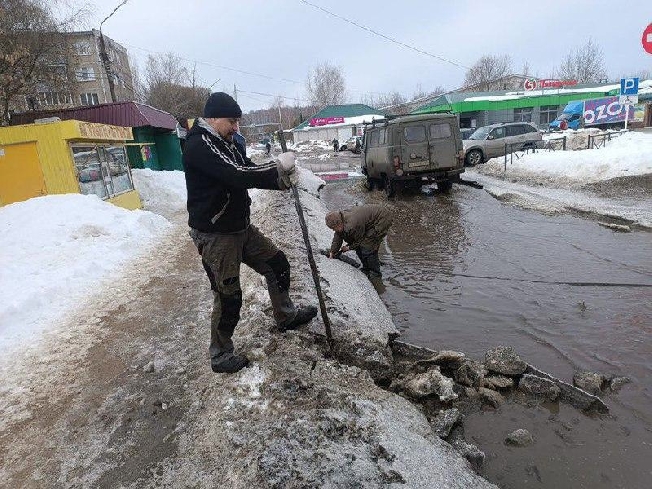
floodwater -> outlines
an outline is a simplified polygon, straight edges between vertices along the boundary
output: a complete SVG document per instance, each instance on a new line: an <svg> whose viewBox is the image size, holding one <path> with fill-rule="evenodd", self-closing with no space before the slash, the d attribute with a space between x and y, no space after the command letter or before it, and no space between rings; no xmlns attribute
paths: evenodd
<svg viewBox="0 0 652 489"><path fill-rule="evenodd" d="M380 294L406 341L438 350L447 349L462 351L472 358L483 360L485 351L498 345L512 345L526 362L571 383L574 371L583 370L628 377L633 381L616 394L604 395L611 416L589 417L566 405L531 408L509 403L496 410L471 415L464 420L465 437L486 453L483 475L501 487L513 489L530 488L652 488L652 244L652 232L617 233L599 226L592 220L566 215L546 215L500 203L483 190L455 185L450 195L409 194L388 202L383 192L364 192L360 180L329 183L322 191L322 198L330 209L366 203L387 203L394 215L394 224L380 253L386 289ZM503 441L507 433L522 427L532 432L536 443L527 447L507 447Z"/></svg>

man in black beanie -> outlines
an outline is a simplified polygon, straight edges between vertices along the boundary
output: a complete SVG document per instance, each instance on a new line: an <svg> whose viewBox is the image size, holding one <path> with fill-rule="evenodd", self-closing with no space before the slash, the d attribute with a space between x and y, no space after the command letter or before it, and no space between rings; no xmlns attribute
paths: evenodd
<svg viewBox="0 0 652 489"><path fill-rule="evenodd" d="M284 254L250 222L250 200L247 189L252 188L286 190L297 183L294 152L282 153L275 162L257 165L247 158L233 141L242 112L236 101L225 92L210 94L204 108L203 118L198 118L188 133L183 155L187 192L190 234L200 254L214 290L210 345L211 367L214 372L227 373L237 372L249 363L247 356L235 354L232 336L240 317L242 298L239 275L240 264L244 263L257 272L265 276L277 326L282 331L295 329L315 317L318 311L315 306L296 307L289 296L290 266Z"/></svg>

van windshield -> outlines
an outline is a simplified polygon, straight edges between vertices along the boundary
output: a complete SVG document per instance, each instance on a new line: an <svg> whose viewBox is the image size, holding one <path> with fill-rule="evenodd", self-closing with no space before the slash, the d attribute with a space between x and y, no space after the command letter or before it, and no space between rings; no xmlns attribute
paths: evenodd
<svg viewBox="0 0 652 489"><path fill-rule="evenodd" d="M485 140L491 129L490 127L487 126L479 128L469 136L469 139L474 140Z"/></svg>

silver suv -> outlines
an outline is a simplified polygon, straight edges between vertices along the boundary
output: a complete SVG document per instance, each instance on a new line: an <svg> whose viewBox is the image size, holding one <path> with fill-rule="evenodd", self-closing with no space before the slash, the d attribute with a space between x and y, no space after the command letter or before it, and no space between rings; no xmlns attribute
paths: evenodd
<svg viewBox="0 0 652 489"><path fill-rule="evenodd" d="M511 123L500 123L478 128L470 137L462 142L465 156L465 163L470 166L485 162L491 158L502 156L511 152L536 148L542 139L542 135L534 125L524 122L515 122Z"/></svg>

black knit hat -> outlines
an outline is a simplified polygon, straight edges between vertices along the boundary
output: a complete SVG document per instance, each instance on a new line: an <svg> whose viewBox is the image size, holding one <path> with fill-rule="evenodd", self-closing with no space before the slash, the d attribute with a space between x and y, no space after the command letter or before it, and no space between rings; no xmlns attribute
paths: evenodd
<svg viewBox="0 0 652 489"><path fill-rule="evenodd" d="M240 118L242 115L242 111L237 102L229 95L223 92L215 92L210 95L205 105L203 113L203 117L208 118Z"/></svg>

